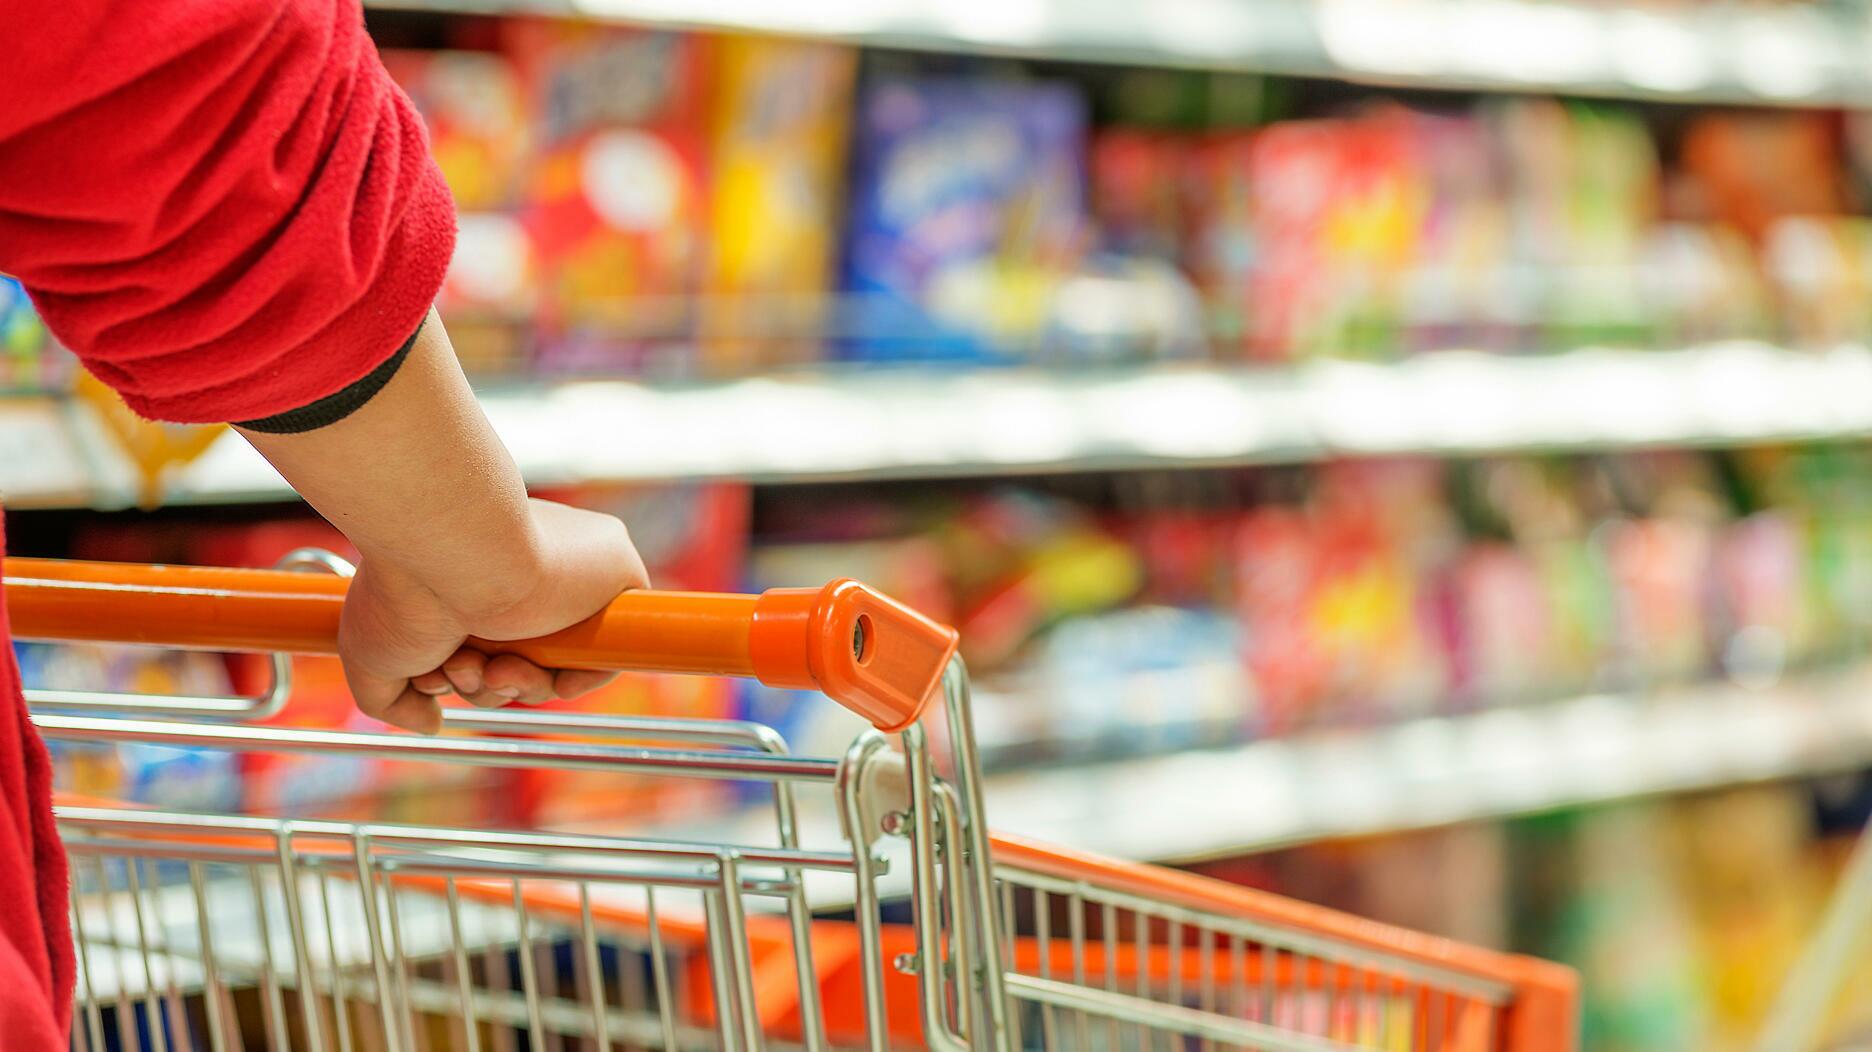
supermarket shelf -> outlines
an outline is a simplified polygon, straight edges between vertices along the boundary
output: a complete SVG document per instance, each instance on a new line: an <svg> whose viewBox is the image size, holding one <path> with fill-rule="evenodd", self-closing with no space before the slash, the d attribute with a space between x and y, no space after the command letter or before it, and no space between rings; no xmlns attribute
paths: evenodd
<svg viewBox="0 0 1872 1052"><path fill-rule="evenodd" d="M985 795L988 819L994 829L1124 858L1183 864L1327 839L1393 833L1644 797L1859 770L1872 766L1872 662L1843 670L1805 675L1768 688L1711 683L1645 694L1605 694L1459 715L1417 718L1382 727L1314 733L1229 747L1027 770L989 771ZM748 844L772 843L772 811L763 805L727 814L659 819L613 831ZM798 803L804 845L833 848L843 840L830 796L804 793ZM906 845L888 837L878 847L893 866L883 885L890 894L907 890ZM822 875L807 882L817 902L849 902L849 882ZM982 727L990 715L987 697L977 697Z"/></svg>
<svg viewBox="0 0 1872 1052"><path fill-rule="evenodd" d="M532 483L543 486L580 481L732 478L767 483L1306 462L1347 455L1442 455L1727 445L1872 436L1872 347L1799 354L1747 342L1678 351L1583 350L1536 358L1447 351L1388 365L1324 362L1273 371L1178 365L1055 373L1030 370L857 370L678 387L594 381L484 393L484 405ZM128 506L139 492L135 475L81 406L30 399L0 402L0 497L12 506ZM232 433L170 479L164 497L171 504L287 499L289 492L272 468Z"/></svg>
<svg viewBox="0 0 1872 1052"><path fill-rule="evenodd" d="M986 798L994 827L1116 855L1165 861L1190 861L1327 838L1393 832L1653 795L1858 769L1872 764L1872 665L1768 688L1708 685L1649 696L1602 695L1460 716L1417 719L1383 729L1265 741L1235 748L989 776Z"/></svg>
<svg viewBox="0 0 1872 1052"><path fill-rule="evenodd" d="M1872 72L1863 61L1872 29L1865 13L1846 5L1585 3L1532 0L1160 0L1146 5L1127 0L810 0L781 4L750 0L370 0L376 7L488 13L541 13L693 28L750 30L923 50L1020 55L1081 61L1245 71L1393 83L1409 86L1557 92L1577 95L1776 105L1860 105L1872 100Z"/></svg>

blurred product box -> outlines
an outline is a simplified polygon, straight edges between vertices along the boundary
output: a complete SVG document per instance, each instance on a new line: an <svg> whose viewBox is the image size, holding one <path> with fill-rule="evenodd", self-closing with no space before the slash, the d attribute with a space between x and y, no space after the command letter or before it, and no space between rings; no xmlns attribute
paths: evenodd
<svg viewBox="0 0 1872 1052"><path fill-rule="evenodd" d="M1048 336L1058 283L1078 256L1084 218L1082 183L1087 119L1082 96L1067 84L982 79L885 77L864 86L858 102L843 283L854 296L851 340L841 342L841 356L860 361L893 361L922 358L988 362L1033 355Z"/></svg>
<svg viewBox="0 0 1872 1052"><path fill-rule="evenodd" d="M830 291L843 207L843 188L857 58L856 50L838 45L736 36L708 38L712 86L708 264L697 314L703 371L717 375L753 372L815 361L821 357L827 328L838 320Z"/></svg>
<svg viewBox="0 0 1872 1052"><path fill-rule="evenodd" d="M95 799L211 811L234 810L244 795L238 757L225 751L157 746L139 743L117 744L48 743L54 789ZM184 652L155 653L131 647L116 646L13 643L22 682L28 689L51 689L224 696L232 689L225 664L215 655Z"/></svg>
<svg viewBox="0 0 1872 1052"><path fill-rule="evenodd" d="M421 112L429 134L431 154L448 184L459 209L466 211L502 210L515 205L525 184L530 153L530 127L518 71L506 56L496 52L453 50L419 51L387 49L381 53L385 68Z"/></svg>
<svg viewBox="0 0 1872 1052"><path fill-rule="evenodd" d="M685 364L657 358L688 353L678 346L689 337L689 298L698 286L707 258L707 42L691 35L517 18L504 25L507 49L519 67L536 151L522 195L522 218L536 252L541 282L539 368L549 373L681 371Z"/></svg>
<svg viewBox="0 0 1872 1052"><path fill-rule="evenodd" d="M410 51L384 50L384 65L423 115L431 140L431 151L454 196L458 210L457 247L436 304L447 320L453 346L467 371L476 376L500 376L524 370L525 323L537 306L539 277L533 244L517 212L532 160L531 132L519 73L505 54L477 51Z"/></svg>
<svg viewBox="0 0 1872 1052"><path fill-rule="evenodd" d="M64 390L76 369L75 362L51 335L30 299L19 283L0 273L0 393L34 393Z"/></svg>

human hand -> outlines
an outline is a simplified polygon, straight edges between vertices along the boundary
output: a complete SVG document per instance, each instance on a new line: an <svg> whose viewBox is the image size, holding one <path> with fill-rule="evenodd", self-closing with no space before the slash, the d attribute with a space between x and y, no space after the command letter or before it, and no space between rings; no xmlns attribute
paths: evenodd
<svg viewBox="0 0 1872 1052"><path fill-rule="evenodd" d="M616 673L543 668L515 655L489 656L464 644L470 636L491 640L526 639L565 628L597 612L625 589L648 587L647 572L622 522L612 516L540 500L530 500L525 535L483 559L464 552L453 567L425 566L417 572L391 558L364 556L349 590L339 628L339 655L359 710L397 727L434 734L441 727L440 697L454 692L477 706L493 708L516 702L530 704L588 693L612 679Z"/></svg>

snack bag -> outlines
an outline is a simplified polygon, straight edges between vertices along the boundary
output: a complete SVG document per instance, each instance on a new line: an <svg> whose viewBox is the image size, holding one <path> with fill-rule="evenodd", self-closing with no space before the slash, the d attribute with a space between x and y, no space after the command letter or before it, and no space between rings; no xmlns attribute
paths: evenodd
<svg viewBox="0 0 1872 1052"><path fill-rule="evenodd" d="M707 309L701 312L703 368L715 374L810 362L822 354L821 336L832 319L830 290L837 229L841 218L845 160L857 53L839 45L729 35L711 40L713 84Z"/></svg>
<svg viewBox="0 0 1872 1052"><path fill-rule="evenodd" d="M540 348L540 365L547 371L606 371L681 368L689 305L704 263L707 114L702 41L693 35L516 19L507 31L526 86L528 116L538 145L521 204L523 221L539 257L542 320L549 333Z"/></svg>
<svg viewBox="0 0 1872 1052"><path fill-rule="evenodd" d="M853 323L857 336L842 352L858 360L900 360L914 356L976 361L1017 357L1035 350L1048 327L1060 278L1076 257L1083 219L1081 176L1086 117L1083 100L1066 84L891 78L870 85L859 100L844 284L855 296Z"/></svg>
<svg viewBox="0 0 1872 1052"><path fill-rule="evenodd" d="M0 275L0 392L33 392L58 389L75 367L75 361L59 347L44 324L22 286L8 276Z"/></svg>
<svg viewBox="0 0 1872 1052"><path fill-rule="evenodd" d="M1181 187L1188 226L1182 241L1182 261L1205 298L1209 337L1220 356L1233 359L1247 353L1251 321L1256 316L1254 276L1259 256L1250 179L1254 170L1254 135L1248 132L1223 132L1202 139L1190 148L1185 178Z"/></svg>
<svg viewBox="0 0 1872 1052"><path fill-rule="evenodd" d="M536 309L539 277L532 242L516 211L530 160L528 120L519 74L508 57L493 51L383 51L384 65L422 113L429 132L432 153L450 187L459 210L456 250L436 303L448 316L451 339L466 370L475 375L514 373L521 357L522 323Z"/></svg>
<svg viewBox="0 0 1872 1052"><path fill-rule="evenodd" d="M1426 177L1413 149L1410 116L1402 111L1384 111L1353 120L1297 121L1273 126L1256 134L1247 178L1258 247L1250 298L1257 314L1248 340L1252 358L1278 361L1296 355L1373 355L1395 346L1400 272L1414 256L1428 196Z"/></svg>
<svg viewBox="0 0 1872 1052"><path fill-rule="evenodd" d="M1243 660L1262 700L1264 721L1270 734L1278 734L1304 724L1327 691L1330 670L1328 653L1305 617L1317 600L1316 536L1302 514L1292 509L1270 507L1255 510L1243 518L1236 537L1237 609L1242 626Z"/></svg>
<svg viewBox="0 0 1872 1052"><path fill-rule="evenodd" d="M1101 129L1093 138L1090 155L1091 212L1098 225L1101 249L1174 261L1184 258L1184 240L1189 229L1184 209L1188 195L1183 191L1194 146L1188 137L1171 132L1125 128Z"/></svg>
<svg viewBox="0 0 1872 1052"><path fill-rule="evenodd" d="M519 75L506 55L476 51L414 51L387 49L382 52L383 65L420 111L429 133L431 153L450 188L459 209L465 212L505 209L515 204L525 177L528 126Z"/></svg>

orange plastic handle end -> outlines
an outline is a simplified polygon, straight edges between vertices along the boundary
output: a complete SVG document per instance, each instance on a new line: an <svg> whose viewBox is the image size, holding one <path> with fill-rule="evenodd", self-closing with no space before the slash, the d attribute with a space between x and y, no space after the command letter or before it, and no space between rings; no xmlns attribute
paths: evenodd
<svg viewBox="0 0 1872 1052"><path fill-rule="evenodd" d="M886 733L901 731L920 719L958 645L958 633L855 581L840 578L818 589L772 589L760 596L755 604L748 646L755 677L771 686L821 690Z"/></svg>

